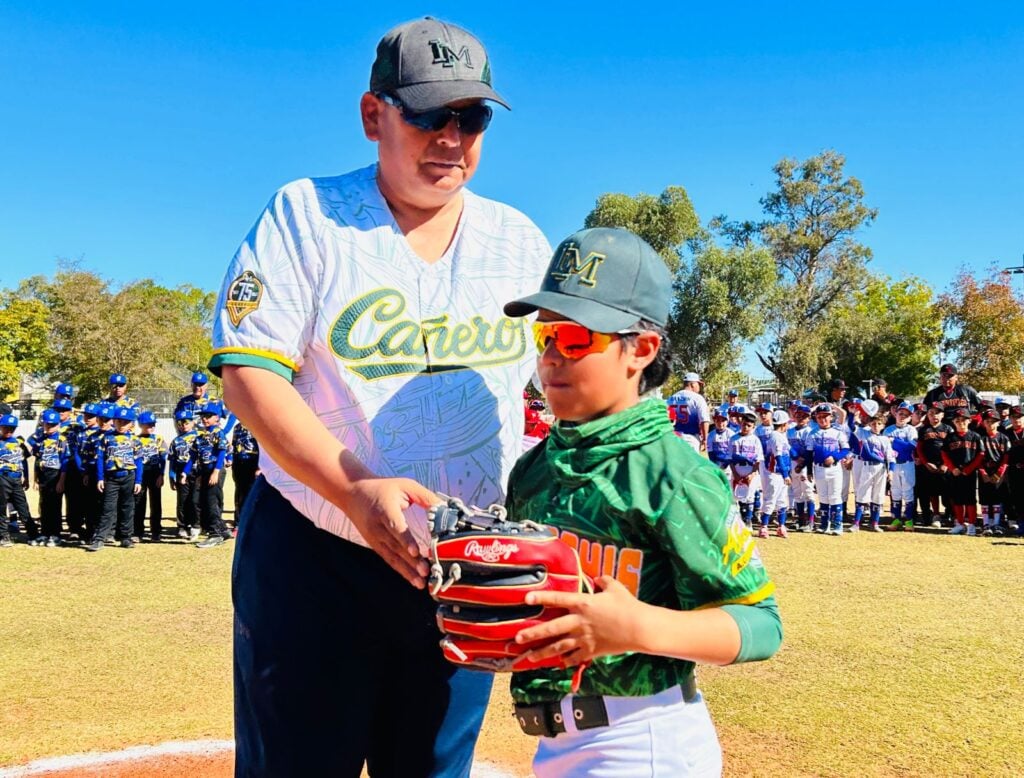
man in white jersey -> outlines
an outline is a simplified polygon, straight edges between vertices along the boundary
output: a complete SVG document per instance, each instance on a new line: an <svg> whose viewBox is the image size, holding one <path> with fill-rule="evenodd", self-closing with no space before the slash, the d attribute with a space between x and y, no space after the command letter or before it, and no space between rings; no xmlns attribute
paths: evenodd
<svg viewBox="0 0 1024 778"><path fill-rule="evenodd" d="M465 30L429 18L400 25L382 38L360 108L365 136L377 144L378 164L337 177L295 181L277 192L233 259L220 294L211 368L223 376L225 400L261 443L260 477L242 510L234 563L236 776L358 775L365 764L373 776L467 776L493 677L454 668L440 655L433 603L425 591L425 511L441 492L481 506L503 502L507 475L520 452L524 421L521 397L537 358L524 321L503 316L502 304L538 289L552 251L537 227L518 211L464 189L476 170L492 101L505 104L491 86L490 64L482 44ZM587 273L586 257L566 271Z"/></svg>
<svg viewBox="0 0 1024 778"><path fill-rule="evenodd" d="M701 393L704 384L697 373L687 372L683 379L684 388L669 398L667 404L675 409L675 417L674 426L675 432L699 452L706 450L708 433L711 421L711 414L706 400Z"/></svg>

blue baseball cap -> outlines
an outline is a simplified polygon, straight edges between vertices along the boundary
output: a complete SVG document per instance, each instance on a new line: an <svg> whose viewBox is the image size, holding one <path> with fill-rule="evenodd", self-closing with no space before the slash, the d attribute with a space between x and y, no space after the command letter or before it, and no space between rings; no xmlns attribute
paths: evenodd
<svg viewBox="0 0 1024 778"><path fill-rule="evenodd" d="M737 389L733 388L728 391L728 396L734 397L739 396L739 393Z"/></svg>
<svg viewBox="0 0 1024 778"><path fill-rule="evenodd" d="M798 402L793 405L793 410L802 412L810 415L811 409L806 403Z"/></svg>
<svg viewBox="0 0 1024 778"><path fill-rule="evenodd" d="M87 403L83 408L83 415L90 416L96 416L98 413L98 403Z"/></svg>
<svg viewBox="0 0 1024 778"><path fill-rule="evenodd" d="M114 409L116 407L109 403L101 402L96 404L97 411L96 412L96 416L103 419L113 419Z"/></svg>
<svg viewBox="0 0 1024 778"><path fill-rule="evenodd" d="M827 403L821 403L816 405L814 409L814 414L826 413L831 414L833 410L831 406Z"/></svg>
<svg viewBox="0 0 1024 778"><path fill-rule="evenodd" d="M219 416L223 415L223 408L220 402L212 401L205 406L201 408L199 412L201 416L206 415L215 415Z"/></svg>
<svg viewBox="0 0 1024 778"><path fill-rule="evenodd" d="M145 411L138 415L138 422L141 424L155 424L157 420L154 412L150 411Z"/></svg>
<svg viewBox="0 0 1024 778"><path fill-rule="evenodd" d="M64 397L59 397L53 401L51 406L54 410L61 411L71 411L73 407L71 399Z"/></svg>
<svg viewBox="0 0 1024 778"><path fill-rule="evenodd" d="M775 410L775 406L769 402L763 402L758 406L757 410L763 412L771 412Z"/></svg>
<svg viewBox="0 0 1024 778"><path fill-rule="evenodd" d="M0 426L11 427L17 427L19 422L18 418L10 413L6 415L0 416Z"/></svg>
<svg viewBox="0 0 1024 778"><path fill-rule="evenodd" d="M60 424L60 417L57 411L50 409L46 409L40 415L41 421L45 424Z"/></svg>
<svg viewBox="0 0 1024 778"><path fill-rule="evenodd" d="M57 385L55 390L55 394L70 397L74 396L74 388L71 384L65 383L61 383Z"/></svg>
<svg viewBox="0 0 1024 778"><path fill-rule="evenodd" d="M113 373L109 378L109 385L123 386L127 384L128 382L126 375L119 373Z"/></svg>
<svg viewBox="0 0 1024 778"><path fill-rule="evenodd" d="M915 409L914 405L908 402L904 401L897 406L896 411L904 410L909 413L913 413Z"/></svg>
<svg viewBox="0 0 1024 778"><path fill-rule="evenodd" d="M193 372L191 379L191 383L195 385L204 385L208 383L208 378L206 374L202 372Z"/></svg>
<svg viewBox="0 0 1024 778"><path fill-rule="evenodd" d="M120 406L121 407L115 407L112 418L115 420L136 421L137 417L136 411L133 408Z"/></svg>
<svg viewBox="0 0 1024 778"><path fill-rule="evenodd" d="M183 421L187 420L190 421L194 420L194 416L192 412L186 409L175 411L174 418L177 421Z"/></svg>

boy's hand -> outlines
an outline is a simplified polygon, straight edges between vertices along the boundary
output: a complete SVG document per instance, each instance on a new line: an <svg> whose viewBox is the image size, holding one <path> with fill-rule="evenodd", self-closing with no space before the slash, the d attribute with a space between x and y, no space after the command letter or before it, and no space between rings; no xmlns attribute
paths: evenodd
<svg viewBox="0 0 1024 778"><path fill-rule="evenodd" d="M581 594L547 591L529 593L526 597L527 604L548 606L567 610L568 614L540 625L521 630L516 636L516 642L522 644L540 640L551 640L548 644L525 655L529 661L538 661L551 657L561 655L566 666L578 665L599 656L612 655L638 650L643 610L651 606L639 602L621 583L607 575L594 581L599 591L595 594Z"/></svg>

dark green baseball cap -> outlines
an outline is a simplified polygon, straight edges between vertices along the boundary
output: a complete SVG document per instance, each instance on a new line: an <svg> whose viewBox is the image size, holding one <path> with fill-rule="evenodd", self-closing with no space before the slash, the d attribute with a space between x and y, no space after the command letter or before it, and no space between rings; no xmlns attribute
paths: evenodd
<svg viewBox="0 0 1024 778"><path fill-rule="evenodd" d="M672 293L672 277L664 261L652 247L632 232L618 228L592 228L579 231L563 241L555 251L539 292L504 305L504 313L515 317L529 315L542 307L595 331L609 333L627 329L643 318L664 327L670 312Z"/></svg>
<svg viewBox="0 0 1024 778"><path fill-rule="evenodd" d="M385 34L378 44L376 57L371 70L369 90L375 94L386 93L395 96L409 109L416 112L432 110L461 99L488 99L509 108L508 104L492 89L490 63L482 43L464 28L429 17L400 24Z"/></svg>

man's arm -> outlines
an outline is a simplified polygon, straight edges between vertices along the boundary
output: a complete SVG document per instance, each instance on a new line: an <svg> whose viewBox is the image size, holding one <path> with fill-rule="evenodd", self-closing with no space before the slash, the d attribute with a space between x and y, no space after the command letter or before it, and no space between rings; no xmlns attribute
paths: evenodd
<svg viewBox="0 0 1024 778"><path fill-rule="evenodd" d="M286 378L271 371L256 367L224 365L222 371L224 399L271 457L283 470L344 511L367 542L388 564L417 588L422 588L429 569L407 524L403 510L414 503L427 507L440 501L436 495L412 479L378 477L331 434ZM302 429L301 446L295 432Z"/></svg>

